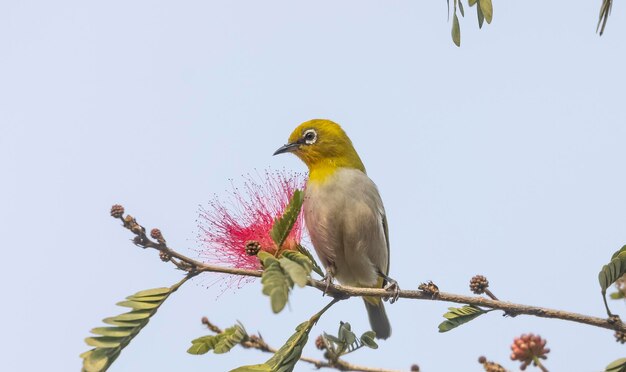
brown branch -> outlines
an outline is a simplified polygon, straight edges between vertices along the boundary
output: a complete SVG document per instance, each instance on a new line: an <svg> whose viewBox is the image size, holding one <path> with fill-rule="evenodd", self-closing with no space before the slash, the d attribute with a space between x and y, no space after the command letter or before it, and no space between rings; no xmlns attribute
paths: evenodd
<svg viewBox="0 0 626 372"><path fill-rule="evenodd" d="M467 296L442 292L432 293L428 291L416 290L400 290L398 298L452 302L462 304L466 304L501 310L506 313L518 315L523 314L546 318L558 319L580 323L616 331L626 332L626 325L620 321L618 317L603 318L585 315L566 311L501 301L477 296ZM177 267L191 273L212 272L255 277L261 277L263 271L225 267L206 264L183 255L169 248L161 234L156 228L150 235L159 240L155 242L146 237L144 228L136 222L134 218L128 215L124 218L119 214L113 216L121 219L125 227L135 234L134 244L144 248L152 248L160 251L162 256L177 258L179 262L174 261ZM332 284L328 288L326 282L309 279L308 286L313 287L332 296L345 298L366 296L388 298L392 294L384 289L352 287Z"/></svg>
<svg viewBox="0 0 626 372"><path fill-rule="evenodd" d="M363 366L352 364L340 359L335 361L315 359L309 357L301 356L299 360L312 364L318 369L325 368L336 369L340 371L367 372L401 372L401 371L379 368ZM273 354L279 350L268 345L261 336L253 335L240 343L241 346L247 349L254 349ZM221 328L212 323L205 317L202 318L202 323L206 325L208 329L217 334L224 332Z"/></svg>

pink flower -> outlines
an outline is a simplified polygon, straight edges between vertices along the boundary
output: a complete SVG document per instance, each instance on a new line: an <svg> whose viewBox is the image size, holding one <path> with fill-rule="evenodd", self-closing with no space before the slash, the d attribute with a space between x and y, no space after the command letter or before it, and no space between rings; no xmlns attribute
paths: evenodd
<svg viewBox="0 0 626 372"><path fill-rule="evenodd" d="M224 203L216 197L205 207L201 207L199 212L197 241L203 246L199 251L200 257L209 263L247 269L260 269L260 264L256 256L251 256L246 253L246 244L250 241L258 241L261 249L269 253L275 253L277 248L270 235L270 231L276 218L282 215L296 189L303 189L305 182L305 177L301 174L284 171L270 171L266 170L264 176L257 173L255 177L249 174L245 178L242 190L233 185L229 196ZM294 249L301 240L303 232L303 218L301 213L282 248Z"/></svg>

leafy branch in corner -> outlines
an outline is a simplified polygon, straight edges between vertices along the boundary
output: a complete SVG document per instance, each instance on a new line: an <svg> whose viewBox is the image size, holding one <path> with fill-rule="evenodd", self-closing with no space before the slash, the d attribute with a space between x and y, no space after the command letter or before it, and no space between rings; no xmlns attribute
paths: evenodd
<svg viewBox="0 0 626 372"><path fill-rule="evenodd" d="M94 348L80 355L83 360L83 371L89 372L106 370L117 358L121 352L148 323L150 319L157 311L167 298L195 274L191 274L184 277L180 282L169 288L165 287L141 291L127 297L125 301L117 303L118 306L129 307L132 311L112 317L106 318L102 321L112 326L94 328L90 331L98 336L85 338L85 342Z"/></svg>
<svg viewBox="0 0 626 372"><path fill-rule="evenodd" d="M481 30L485 20L489 25L492 21L493 15L493 6L491 0L468 0L468 5L473 8L476 4L478 24ZM464 8L462 0L453 0L453 20L451 33L452 39L456 46L460 47L461 42L460 25L457 10L463 18L465 15ZM450 12L450 0L447 0L448 10L448 15Z"/></svg>
<svg viewBox="0 0 626 372"><path fill-rule="evenodd" d="M598 22L596 30L596 32L598 32L600 36L603 35L605 27L612 9L613 1L614 0L602 0Z"/></svg>
<svg viewBox="0 0 626 372"><path fill-rule="evenodd" d="M471 7L476 6L478 26L481 30L484 22L491 23L493 18L493 7L492 0L467 0L467 4ZM465 12L462 0L452 0L453 4L452 11L452 25L451 34L452 40L457 47L460 47L461 43L461 33L458 13L464 18ZM601 36L603 35L608 19L612 9L613 0L602 0L597 24L596 31ZM448 18L449 20L450 8L450 0L447 0L448 14Z"/></svg>

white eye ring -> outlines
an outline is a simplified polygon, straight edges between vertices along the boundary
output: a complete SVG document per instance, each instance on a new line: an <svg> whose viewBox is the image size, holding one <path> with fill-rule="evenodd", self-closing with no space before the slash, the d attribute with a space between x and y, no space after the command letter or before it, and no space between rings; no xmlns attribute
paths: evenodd
<svg viewBox="0 0 626 372"><path fill-rule="evenodd" d="M313 129L309 129L305 131L302 138L303 138L305 143L309 145L313 144L316 142L317 138L317 134L315 130Z"/></svg>

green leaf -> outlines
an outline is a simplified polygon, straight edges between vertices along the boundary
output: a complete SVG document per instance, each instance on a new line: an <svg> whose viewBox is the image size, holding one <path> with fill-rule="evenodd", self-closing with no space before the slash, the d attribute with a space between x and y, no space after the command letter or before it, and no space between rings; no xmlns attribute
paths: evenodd
<svg viewBox="0 0 626 372"><path fill-rule="evenodd" d="M282 216L276 219L275 220L271 230L270 235L278 248L280 248L291 231L299 215L303 201L303 195L302 191L296 189Z"/></svg>
<svg viewBox="0 0 626 372"><path fill-rule="evenodd" d="M338 333L336 337L335 336L324 333L323 337L328 348L328 353L330 354L330 358L337 358L357 350L364 346L365 346L375 349L379 347L374 340L376 335L374 331L367 331L358 339L351 329L351 325L346 322L340 322Z"/></svg>
<svg viewBox="0 0 626 372"><path fill-rule="evenodd" d="M166 287L160 287L162 288L157 288L146 290L141 291L134 294L133 297L146 297L160 295L169 295L171 291L171 289Z"/></svg>
<svg viewBox="0 0 626 372"><path fill-rule="evenodd" d="M308 257L312 264L313 265L312 270L322 277L324 277L325 276L323 271L316 261L315 259L310 252L310 251L301 245L298 244L297 248L299 252Z"/></svg>
<svg viewBox="0 0 626 372"><path fill-rule="evenodd" d="M346 323L342 322L341 321L338 333L338 338L347 345L350 345L356 342L356 335L351 331L351 327L349 323L345 322Z"/></svg>
<svg viewBox="0 0 626 372"><path fill-rule="evenodd" d="M303 347L306 345L310 331L325 311L326 311L339 300L335 299L321 310L312 316L309 320L302 323L296 327L296 331L286 342L269 360L262 364L245 366L233 370L230 372L243 372L247 371L252 372L262 371L281 372L289 372L293 370L301 355Z"/></svg>
<svg viewBox="0 0 626 372"><path fill-rule="evenodd" d="M126 297L126 299L131 301L148 302L157 302L163 300L167 295L147 296L137 296L134 295Z"/></svg>
<svg viewBox="0 0 626 372"><path fill-rule="evenodd" d="M626 372L626 358L621 358L617 360L616 360L611 363L605 368L605 372Z"/></svg>
<svg viewBox="0 0 626 372"><path fill-rule="evenodd" d="M479 0L468 0L468 3L470 7L474 6L477 2Z"/></svg>
<svg viewBox="0 0 626 372"><path fill-rule="evenodd" d="M458 0L458 4L461 15L464 17L464 10L462 2L462 0Z"/></svg>
<svg viewBox="0 0 626 372"><path fill-rule="evenodd" d="M485 19L482 11L479 5L477 8L477 13L479 28L482 28L484 22L484 18Z"/></svg>
<svg viewBox="0 0 626 372"><path fill-rule="evenodd" d="M217 343L214 347L214 353L217 354L225 353L231 350L235 346L248 338L248 336L245 330L241 324L237 324L233 326L226 329L221 333Z"/></svg>
<svg viewBox="0 0 626 372"><path fill-rule="evenodd" d="M100 337L89 337L84 340L89 346L93 346L99 348L114 348L119 347L121 343L120 338L114 337L107 337L104 336Z"/></svg>
<svg viewBox="0 0 626 372"><path fill-rule="evenodd" d="M263 364L246 366L240 367L230 371L233 372L255 372L259 371L284 372L289 372L293 370L301 355L303 348L308 340L308 336L317 319L316 320L315 316L308 321L301 323L296 329L296 331L279 350L277 350L271 358Z"/></svg>
<svg viewBox="0 0 626 372"><path fill-rule="evenodd" d="M270 297L271 306L274 313L280 312L285 306L288 300L289 292L293 286L293 282L287 274L283 270L279 261L272 257L263 261L264 265L264 269L261 280L263 288L262 293Z"/></svg>
<svg viewBox="0 0 626 372"><path fill-rule="evenodd" d="M489 24L491 23L493 14L493 10L492 1L490 0L480 0L478 1L482 14L484 15L485 21Z"/></svg>
<svg viewBox="0 0 626 372"><path fill-rule="evenodd" d="M604 265L598 275L599 283L604 294L610 285L611 286L618 279L626 273L626 252L622 249L614 254L610 262L606 265Z"/></svg>
<svg viewBox="0 0 626 372"><path fill-rule="evenodd" d="M472 320L481 315L488 312L472 305L466 305L461 308L450 307L448 312L443 315L446 320L439 325L439 332L441 333L446 332Z"/></svg>
<svg viewBox="0 0 626 372"><path fill-rule="evenodd" d="M336 344L339 344L339 346L342 342L342 340L335 336L328 334L324 333L324 337L328 340Z"/></svg>
<svg viewBox="0 0 626 372"><path fill-rule="evenodd" d="M307 286L306 285L312 269L312 263L306 256L298 252L286 250L288 251L283 251L282 256L279 260L279 262L282 268L289 276L294 283L301 287Z"/></svg>
<svg viewBox="0 0 626 372"><path fill-rule="evenodd" d="M452 31L451 33L453 42L454 42L457 47L460 47L461 40L460 37L460 29L459 22L458 18L456 14L454 14L453 21Z"/></svg>
<svg viewBox="0 0 626 372"><path fill-rule="evenodd" d="M103 323L109 324L114 326L127 327L136 327L142 324L146 320L130 321L121 321L115 318L118 318L116 317L110 317L108 318L103 319Z"/></svg>
<svg viewBox="0 0 626 372"><path fill-rule="evenodd" d="M600 36L602 36L611 11L613 0L603 0L601 6L596 32L599 32Z"/></svg>
<svg viewBox="0 0 626 372"><path fill-rule="evenodd" d="M308 276L306 270L301 266L297 263L283 257L278 261L280 261L280 265L284 271L289 276L292 281L300 287L305 287L308 281Z"/></svg>
<svg viewBox="0 0 626 372"><path fill-rule="evenodd" d="M127 297L127 301L118 302L119 306L132 307L132 311L104 319L103 322L111 325L114 327L100 327L92 329L91 332L99 336L86 338L85 342L94 348L79 355L83 360L83 371L96 372L107 370L123 350L149 321L163 303L188 277L170 288L157 288L138 292L133 295Z"/></svg>
<svg viewBox="0 0 626 372"><path fill-rule="evenodd" d="M247 366L240 367L232 370L229 372L273 372L273 371L270 366L269 367L266 363L262 364Z"/></svg>
<svg viewBox="0 0 626 372"><path fill-rule="evenodd" d="M208 343L204 342L199 342L197 343L192 343L192 346L186 351L190 354L195 355L200 355L205 354L211 349Z"/></svg>
<svg viewBox="0 0 626 372"><path fill-rule="evenodd" d="M260 250L257 254L257 257L261 262L264 268L265 267L269 266L272 262L278 262L278 260L271 254L265 251Z"/></svg>
<svg viewBox="0 0 626 372"><path fill-rule="evenodd" d="M133 333L135 328L131 327L101 327L97 328L91 329L91 333L104 336L117 337L125 337Z"/></svg>
<svg viewBox="0 0 626 372"><path fill-rule="evenodd" d="M626 252L626 245L625 245L617 251L612 255L611 260L612 260L618 257L618 255L622 253L622 252Z"/></svg>
<svg viewBox="0 0 626 372"><path fill-rule="evenodd" d="M612 315L608 306L606 299L606 290L621 277L626 274L626 246L624 246L612 255L611 261L607 264L603 266L598 275L598 278L601 289L602 298L608 314L610 316Z"/></svg>
<svg viewBox="0 0 626 372"><path fill-rule="evenodd" d="M94 372L106 370L113 360L109 356L105 351L109 349L93 349L81 354L80 357L84 359L83 367L83 371L90 372Z"/></svg>
<svg viewBox="0 0 626 372"><path fill-rule="evenodd" d="M266 363L266 364L270 366L272 371L281 372L288 372L292 371L300 357L303 349L307 342L309 333L315 323L310 320L300 324L296 329L296 332L287 341Z"/></svg>
<svg viewBox="0 0 626 372"><path fill-rule="evenodd" d="M152 315L152 311L142 310L134 310L132 311L127 313L121 314L111 319L113 319L119 321L131 321L140 320L148 318ZM111 318L106 318L109 319Z"/></svg>
<svg viewBox="0 0 626 372"><path fill-rule="evenodd" d="M196 355L204 354L211 350L213 350L215 354L220 354L228 352L235 346L246 340L248 337L247 333L241 324L237 324L226 329L221 334L205 336L192 340L192 346L187 351L188 353Z"/></svg>
<svg viewBox="0 0 626 372"><path fill-rule="evenodd" d="M296 251L289 250L285 250L282 254L283 257L292 261L303 267L308 276L312 270L313 266L311 259L304 254Z"/></svg>
<svg viewBox="0 0 626 372"><path fill-rule="evenodd" d="M623 299L625 298L624 294L620 291L618 291L610 294L610 298L614 300Z"/></svg>
<svg viewBox="0 0 626 372"><path fill-rule="evenodd" d="M361 343L366 346L373 349L377 349L378 347L377 343L375 341L375 337L376 335L374 331L366 331L360 338Z"/></svg>
<svg viewBox="0 0 626 372"><path fill-rule="evenodd" d="M122 301L115 304L118 306L124 307L128 307L132 308L136 310L143 310L152 309L158 307L160 303L158 302L150 302L128 301Z"/></svg>

